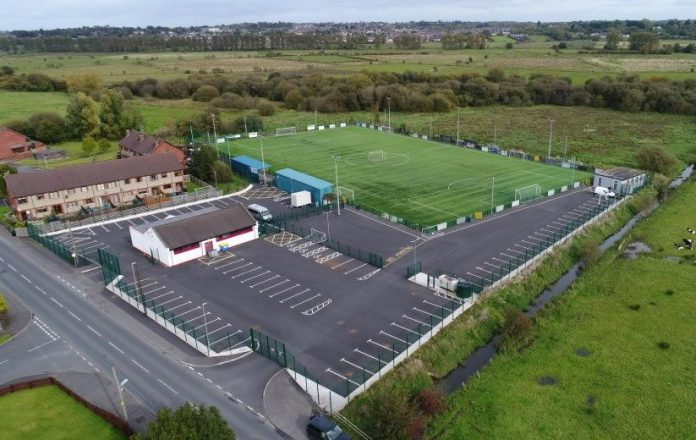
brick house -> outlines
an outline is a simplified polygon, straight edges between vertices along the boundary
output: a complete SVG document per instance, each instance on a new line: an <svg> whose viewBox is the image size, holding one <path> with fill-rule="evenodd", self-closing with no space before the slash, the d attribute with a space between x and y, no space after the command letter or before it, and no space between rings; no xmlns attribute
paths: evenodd
<svg viewBox="0 0 696 440"><path fill-rule="evenodd" d="M186 155L183 149L172 144L164 140L133 130L129 130L124 138L118 142L120 149L120 157L123 158L139 156L143 156L166 153L174 153L182 164L185 164Z"/></svg>
<svg viewBox="0 0 696 440"><path fill-rule="evenodd" d="M34 151L46 150L46 145L41 142L32 140L26 136L22 134L5 127L0 127L0 160L18 160L30 157Z"/></svg>
<svg viewBox="0 0 696 440"><path fill-rule="evenodd" d="M16 174L7 174L5 178L9 203L18 218L23 220L44 218L52 214L61 215L76 215L84 208L92 210L130 205L135 199L142 199L149 196L170 195L184 192L186 177L183 166L175 155L170 153L97 162L48 170L41 170Z"/></svg>

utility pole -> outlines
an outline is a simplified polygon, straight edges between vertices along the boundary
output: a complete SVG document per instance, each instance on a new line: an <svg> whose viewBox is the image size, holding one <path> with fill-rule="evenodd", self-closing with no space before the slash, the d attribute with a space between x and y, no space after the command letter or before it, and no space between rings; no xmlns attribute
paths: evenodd
<svg viewBox="0 0 696 440"><path fill-rule="evenodd" d="M315 118L315 130L318 130L318 122L317 111L316 108L314 112Z"/></svg>
<svg viewBox="0 0 696 440"><path fill-rule="evenodd" d="M431 115L429 122L429 138L432 139L433 133L433 120Z"/></svg>
<svg viewBox="0 0 696 440"><path fill-rule="evenodd" d="M388 109L388 125L390 129L391 127L391 120L390 115L391 117L390 108L391 97L387 97Z"/></svg>
<svg viewBox="0 0 696 440"><path fill-rule="evenodd" d="M550 126L549 129L549 137L548 152L547 159L551 159L552 138L553 134L553 126L555 122L555 120L553 119L549 119Z"/></svg>
<svg viewBox="0 0 696 440"><path fill-rule="evenodd" d="M564 159L567 159L568 145L568 136L565 136L565 144L564 155Z"/></svg>
<svg viewBox="0 0 696 440"><path fill-rule="evenodd" d="M495 179L495 177L493 175L492 180L491 201L491 214L495 213L494 212L495 205L494 200Z"/></svg>
<svg viewBox="0 0 696 440"><path fill-rule="evenodd" d="M217 179L217 170L213 169L214 179L214 184L217 189L218 184Z"/></svg>
<svg viewBox="0 0 696 440"><path fill-rule="evenodd" d="M327 239L330 243L330 231L329 214L331 212L327 211L325 212L327 219Z"/></svg>
<svg viewBox="0 0 696 440"><path fill-rule="evenodd" d="M206 315L205 306L207 305L207 301L202 304L203 316L204 324L205 338L207 351L208 357L210 354L209 339L208 334L207 319Z"/></svg>
<svg viewBox="0 0 696 440"><path fill-rule="evenodd" d="M246 114L244 117L244 125L245 135L248 139L248 132L247 123Z"/></svg>
<svg viewBox="0 0 696 440"><path fill-rule="evenodd" d="M128 379L124 379L124 382L119 382L119 380L114 366L112 366L112 371L114 379L116 385L118 390L121 407L123 414L124 421L128 421L128 415L127 417L126 407L122 391L122 387L127 383Z"/></svg>
<svg viewBox="0 0 696 440"><path fill-rule="evenodd" d="M459 145L460 133L460 107L457 107L457 122L456 139L456 143L457 147Z"/></svg>
<svg viewBox="0 0 696 440"><path fill-rule="evenodd" d="M496 145L497 145L497 116L494 116L494 139L493 144Z"/></svg>
<svg viewBox="0 0 696 440"><path fill-rule="evenodd" d="M332 159L334 160L335 166L335 170L336 190L335 188L336 197L337 215L341 216L340 215L340 206L339 193L338 172L338 162L341 158L337 155L332 155Z"/></svg>
<svg viewBox="0 0 696 440"><path fill-rule="evenodd" d="M211 115L213 125L214 133L214 140L216 146L217 144L217 135L216 131L215 116L216 116L213 112Z"/></svg>

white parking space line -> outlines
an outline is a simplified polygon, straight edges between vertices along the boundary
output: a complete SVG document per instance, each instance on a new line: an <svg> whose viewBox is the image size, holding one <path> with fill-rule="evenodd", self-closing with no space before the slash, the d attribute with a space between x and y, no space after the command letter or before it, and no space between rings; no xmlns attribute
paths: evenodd
<svg viewBox="0 0 696 440"><path fill-rule="evenodd" d="M358 353L366 357L376 360L382 364L387 365L388 363L380 358L376 357L362 351L357 348L356 347L353 351Z"/></svg>
<svg viewBox="0 0 696 440"><path fill-rule="evenodd" d="M158 306L162 306L166 304L170 303L179 299L183 299L183 296L179 295L179 296L169 300L157 304Z"/></svg>
<svg viewBox="0 0 696 440"><path fill-rule="evenodd" d="M148 298L148 300L153 301L162 297L175 293L173 290L167 292L156 296L157 297Z"/></svg>
<svg viewBox="0 0 696 440"><path fill-rule="evenodd" d="M520 254L524 254L525 253L518 250L509 248L506 250Z"/></svg>
<svg viewBox="0 0 696 440"><path fill-rule="evenodd" d="M492 257L492 259L498 261L496 262L503 263L505 265L509 265L509 261L505 260L498 259L497 257ZM501 266L499 265L499 267L503 267Z"/></svg>
<svg viewBox="0 0 696 440"><path fill-rule="evenodd" d="M371 374L369 375L374 375L375 373L370 370L366 369L366 368L359 365L357 365L349 361L344 358L341 358L340 361L348 364L358 369L359 370L365 371L366 372Z"/></svg>
<svg viewBox="0 0 696 440"><path fill-rule="evenodd" d="M191 300L183 303L166 310L166 312L171 312L171 311L176 309L182 307L192 304ZM197 309L193 309L191 310L195 310ZM187 313L189 312L184 312ZM180 314L179 316L181 316Z"/></svg>
<svg viewBox="0 0 696 440"><path fill-rule="evenodd" d="M536 246L540 243L538 242L534 243L523 239L524 240L520 240L523 242L529 245L534 246Z"/></svg>
<svg viewBox="0 0 696 440"><path fill-rule="evenodd" d="M110 230L103 225L99 225L107 232L110 232Z"/></svg>
<svg viewBox="0 0 696 440"><path fill-rule="evenodd" d="M135 224L132 220L129 219L125 220L133 226L136 226L136 222Z"/></svg>
<svg viewBox="0 0 696 440"><path fill-rule="evenodd" d="M385 346L377 342L372 340L373 339L368 339L367 342L370 343L371 343L382 348L386 350L393 351L393 348L391 347Z"/></svg>
<svg viewBox="0 0 696 440"><path fill-rule="evenodd" d="M475 269L476 269L490 274L494 272L490 272L492 271L479 267L481 266L476 266Z"/></svg>
<svg viewBox="0 0 696 440"><path fill-rule="evenodd" d="M550 238L554 238L551 236L550 235L535 231L534 234L535 234L545 237ZM532 238L537 238L535 237L529 237Z"/></svg>
<svg viewBox="0 0 696 440"><path fill-rule="evenodd" d="M208 334L208 338L209 337L213 334L226 328L232 327L230 323L228 323L223 326L219 327L219 328L209 332Z"/></svg>
<svg viewBox="0 0 696 440"><path fill-rule="evenodd" d="M305 300L301 302L294 305L290 306L291 309L293 309L298 306L309 301L314 299L322 295L318 294L317 294L313 296L312 297Z"/></svg>
<svg viewBox="0 0 696 440"><path fill-rule="evenodd" d="M289 300L298 296L302 295L307 292L311 290L307 288L305 290L290 296L291 297L284 298L284 299L279 301L279 303L284 303Z"/></svg>
<svg viewBox="0 0 696 440"><path fill-rule="evenodd" d="M486 261L482 264L486 264L497 269L499 269L500 266L499 265L490 263Z"/></svg>
<svg viewBox="0 0 696 440"><path fill-rule="evenodd" d="M332 267L331 269L336 269L355 260L354 258L350 258L345 261L337 265Z"/></svg>
<svg viewBox="0 0 696 440"><path fill-rule="evenodd" d="M343 273L346 275L347 275L367 265L367 263L365 263L361 265L346 272Z"/></svg>
<svg viewBox="0 0 696 440"><path fill-rule="evenodd" d="M287 291L291 290L300 286L301 285L296 283L294 286L284 289L271 295L269 295L270 298L274 298L274 297L283 293Z"/></svg>
<svg viewBox="0 0 696 440"><path fill-rule="evenodd" d="M98 265L91 268L86 269L81 271L81 273L87 273L101 268Z"/></svg>
<svg viewBox="0 0 696 440"><path fill-rule="evenodd" d="M352 383L358 387L362 386L362 385L332 370L331 368L327 368L325 371L333 374L337 376L342 379Z"/></svg>
<svg viewBox="0 0 696 440"><path fill-rule="evenodd" d="M410 345L405 341L404 340L394 336L382 330L381 329L379 333L392 338L403 343Z"/></svg>
<svg viewBox="0 0 696 440"><path fill-rule="evenodd" d="M425 303L434 307L438 308L440 310L444 308L444 306L442 305L436 304L431 302L427 300L423 300L423 303Z"/></svg>
<svg viewBox="0 0 696 440"><path fill-rule="evenodd" d="M283 281L266 288L259 290L260 293L262 293L268 290L270 290L281 285L290 281L291 280L287 279Z"/></svg>
<svg viewBox="0 0 696 440"><path fill-rule="evenodd" d="M242 257L241 259L229 262L225 264L217 266L213 266L214 269L217 270L245 261L244 257L243 259ZM223 274L225 273L224 271Z"/></svg>
<svg viewBox="0 0 696 440"><path fill-rule="evenodd" d="M154 292L164 289L166 289L166 286L160 286L158 287L147 291L143 291L142 287L140 290L141 290L143 295L148 295Z"/></svg>
<svg viewBox="0 0 696 440"><path fill-rule="evenodd" d="M411 308L415 311L440 319L440 316L431 313L423 310L416 307Z"/></svg>
<svg viewBox="0 0 696 440"><path fill-rule="evenodd" d="M261 266L258 266L254 268L249 270L230 277L230 278L235 279L239 277L243 276L252 272L263 269Z"/></svg>
<svg viewBox="0 0 696 440"><path fill-rule="evenodd" d="M402 314L402 318L403 317L407 319L411 320L420 324L423 325L430 327L430 325L424 322L420 321L405 314Z"/></svg>
<svg viewBox="0 0 696 440"><path fill-rule="evenodd" d="M391 325L401 329L417 335L420 336L422 335L419 333L406 327L400 325L394 322L392 322Z"/></svg>
<svg viewBox="0 0 696 440"><path fill-rule="evenodd" d="M281 277L278 275L274 275L274 276L265 280L250 285L249 287L254 288L260 285L276 279Z"/></svg>
<svg viewBox="0 0 696 440"><path fill-rule="evenodd" d="M245 283L249 281L263 276L271 273L270 269L265 271L259 274L253 276L249 278L243 279L245 280L240 280L240 283L244 284Z"/></svg>
<svg viewBox="0 0 696 440"><path fill-rule="evenodd" d="M252 266L254 263L249 262L245 264L229 270L222 272L224 276L225 275L249 266Z"/></svg>
<svg viewBox="0 0 696 440"><path fill-rule="evenodd" d="M189 310L178 315L178 317L180 317L187 314L198 310L202 308L200 306L196 306L195 308ZM168 310L170 311L174 309L180 306L176 306L176 307ZM187 304L185 304L180 305L183 306ZM190 300L188 303L191 304Z"/></svg>

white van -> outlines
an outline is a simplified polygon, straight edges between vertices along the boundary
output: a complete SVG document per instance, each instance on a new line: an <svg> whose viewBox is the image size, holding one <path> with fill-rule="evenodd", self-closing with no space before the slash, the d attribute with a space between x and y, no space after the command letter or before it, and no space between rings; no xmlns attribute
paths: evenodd
<svg viewBox="0 0 696 440"><path fill-rule="evenodd" d="M595 195L607 197L615 197L615 193L611 191L607 188L599 186L596 186L593 191Z"/></svg>
<svg viewBox="0 0 696 440"><path fill-rule="evenodd" d="M258 220L268 221L270 222L273 218L269 210L261 205L255 204L250 204L247 208L250 213Z"/></svg>

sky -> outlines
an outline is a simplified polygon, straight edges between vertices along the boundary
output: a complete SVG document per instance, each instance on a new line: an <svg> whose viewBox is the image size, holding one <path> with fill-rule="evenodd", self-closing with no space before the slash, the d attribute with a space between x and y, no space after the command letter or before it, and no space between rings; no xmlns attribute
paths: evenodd
<svg viewBox="0 0 696 440"><path fill-rule="evenodd" d="M13 3L11 8L5 7L0 15L0 30L30 30L101 25L122 26L194 26L266 21L314 22L377 21L445 20L480 21L508 20L513 21L562 21L585 20L696 18L696 0L514 0L378 0L353 2L322 0L67 0L27 0ZM0 6L10 0L0 0Z"/></svg>

